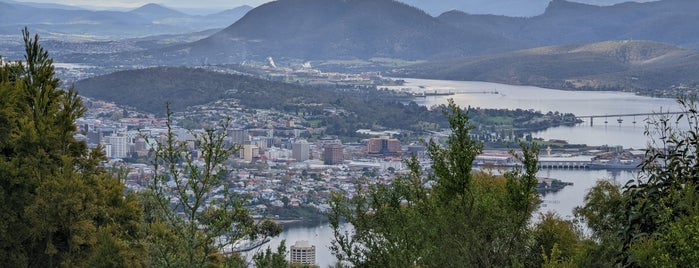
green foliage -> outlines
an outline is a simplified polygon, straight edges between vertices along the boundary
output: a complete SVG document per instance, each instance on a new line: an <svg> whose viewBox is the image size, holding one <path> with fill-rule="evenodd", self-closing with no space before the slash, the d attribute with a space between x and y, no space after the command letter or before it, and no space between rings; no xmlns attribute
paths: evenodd
<svg viewBox="0 0 699 268"><path fill-rule="evenodd" d="M541 254L530 254L530 257L541 257L544 259L538 259L530 260L530 264L535 265L541 263L549 263L572 262L572 257L576 254L578 243L580 239L580 235L576 232L573 222L561 219L558 215L552 212L548 212L539 216L539 221L534 227L532 231L532 236L533 242L532 249L539 249Z"/></svg>
<svg viewBox="0 0 699 268"><path fill-rule="evenodd" d="M450 122L452 133L445 149L432 140L428 145L428 151L433 161L431 173L426 175L415 158L406 161L411 173L398 177L389 185L370 185L366 191L361 191L351 199L335 194L331 202L330 222L333 228L335 238L331 248L341 262L348 262L357 267L472 267L521 266L525 264L530 238L527 226L538 201L535 190L537 165L537 149L524 146L523 155L524 171L514 170L499 178L487 173L471 171L471 164L481 149L481 144L471 139L468 132L472 129L468 115L451 101L445 113ZM341 224L344 220L353 226L354 232L344 231Z"/></svg>
<svg viewBox="0 0 699 268"><path fill-rule="evenodd" d="M0 66L0 129L0 214L0 260L6 267L84 267L102 263L111 263L115 266L140 267L146 263L147 254L140 242L143 236L140 223L141 209L136 199L130 195L124 196L124 188L119 178L98 165L105 159L100 147L90 151L84 142L76 141L73 136L77 129L73 122L86 111L75 91L58 89L60 81L54 77L53 61L39 44L37 35L32 38L26 28L23 32L26 51L25 64L18 62Z"/></svg>
<svg viewBox="0 0 699 268"><path fill-rule="evenodd" d="M285 268L289 267L289 263L286 260L286 249L285 240L283 240L277 248L277 252L273 252L268 246L265 251L256 253L253 257L255 263L255 267L262 268Z"/></svg>
<svg viewBox="0 0 699 268"><path fill-rule="evenodd" d="M584 206L576 208L576 213L593 232L593 240L585 243L580 255L588 254L588 258L578 258L579 265L590 266L666 267L684 267L696 262L699 251L696 246L698 230L696 226L699 215L699 190L697 186L699 175L699 113L696 100L692 97L685 97L678 100L685 114L673 119L665 115L651 120L652 125L645 133L653 138L653 144L647 150L640 178L629 182L621 189L617 186L607 182L600 182L587 194ZM685 118L689 129L679 128L677 122ZM599 262L607 258L610 262Z"/></svg>
<svg viewBox="0 0 699 268"><path fill-rule="evenodd" d="M171 126L170 113L168 108L167 133L164 141L158 143L153 162L155 173L150 184L150 191L144 196L152 257L152 265L166 267L198 267L224 264L217 255L225 252L225 248L242 239L255 239L259 236L277 236L281 231L281 227L269 220L256 224L243 206L244 198L233 194L227 181L228 172L224 163L239 150L239 146L227 146L224 141L227 130L228 122L223 123L220 129L207 129L201 133L191 133L195 139L195 147L201 151L201 161L191 156L187 142L177 140Z"/></svg>

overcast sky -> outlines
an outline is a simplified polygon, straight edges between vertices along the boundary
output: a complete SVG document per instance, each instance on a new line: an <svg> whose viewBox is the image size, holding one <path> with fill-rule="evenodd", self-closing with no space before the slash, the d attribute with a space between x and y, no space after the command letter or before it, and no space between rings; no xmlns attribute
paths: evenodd
<svg viewBox="0 0 699 268"><path fill-rule="evenodd" d="M541 14L550 0L403 0L405 2L423 9L433 14L452 9L458 9L470 13L479 14L483 13L504 15L521 16L529 16ZM148 3L158 3L172 8L187 9L213 10L220 9L227 9L244 5L249 5L254 7L269 1L270 0L103 0L99 1L91 0L14 0L20 2L39 2L98 8L135 8ZM568 0L571 1L601 5L610 5L623 2L627 2L630 0ZM653 0L633 0L636 2L647 2Z"/></svg>

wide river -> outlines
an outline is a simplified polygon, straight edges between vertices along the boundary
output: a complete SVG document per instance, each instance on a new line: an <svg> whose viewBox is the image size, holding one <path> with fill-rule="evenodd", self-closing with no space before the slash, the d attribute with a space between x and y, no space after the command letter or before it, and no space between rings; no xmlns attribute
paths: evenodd
<svg viewBox="0 0 699 268"><path fill-rule="evenodd" d="M609 115L666 112L676 112L681 111L675 99L644 97L629 93L602 91L566 91L529 86L517 86L493 83L480 82L412 79L402 79L406 81L405 86L388 87L394 89L409 90L415 92L455 92L464 93L447 96L431 96L415 99L416 103L427 106L431 106L446 103L448 98L453 98L455 103L463 107L469 106L474 107L500 109L531 109L545 113L549 111L565 113L572 113L578 116L605 116ZM605 145L621 145L627 148L645 149L648 138L644 134L646 116L630 117L622 117L623 122L618 124L619 117L611 117L594 118L594 125L590 126L589 121L574 127L558 127L534 134L533 136L548 139L561 139L577 144L586 144L594 146Z"/></svg>
<svg viewBox="0 0 699 268"><path fill-rule="evenodd" d="M669 99L638 96L630 93L590 91L565 91L527 86L516 86L493 83L414 79L402 79L406 81L405 86L391 87L396 90L408 90L416 92L457 92L462 94L446 96L430 96L414 100L419 104L429 106L447 103L447 98L453 98L456 103L463 107L471 106L485 108L532 109L544 112L557 111L564 113L573 113L578 116L627 114L666 111L676 112L680 110L675 100ZM616 117L609 117L605 125L605 118L596 118L592 127L588 122L571 127L558 127L534 134L534 137L566 140L570 143L581 143L595 146L602 145L620 145L626 148L644 149L650 139L644 135L645 117L625 117L619 124ZM585 193L599 180L611 180L623 185L628 181L637 177L637 172L596 170L544 170L539 171L539 176L559 179L575 183L558 192L544 196L542 206L538 212L554 211L565 218L571 218L573 208L582 204ZM280 236L272 240L268 245L275 248L283 238L287 240L287 247L299 240L307 240L316 246L317 264L321 267L328 267L337 261L328 248L333 238L332 229L326 224L312 224L310 225L288 225Z"/></svg>

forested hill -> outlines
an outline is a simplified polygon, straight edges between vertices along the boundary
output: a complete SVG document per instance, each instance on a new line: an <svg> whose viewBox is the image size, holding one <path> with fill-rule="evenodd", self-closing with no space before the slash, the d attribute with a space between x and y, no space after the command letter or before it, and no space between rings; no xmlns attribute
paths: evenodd
<svg viewBox="0 0 699 268"><path fill-rule="evenodd" d="M327 118L325 124L332 125L336 134L351 136L356 129L380 126L392 128L412 129L420 122L436 122L446 127L446 122L439 111L429 111L425 107L414 105L405 106L395 99L384 98L386 93L374 90L341 92L328 89L313 88L265 80L243 75L227 74L201 69L178 67L160 67L147 69L123 71L79 81L74 85L80 95L109 101L159 115L164 115L166 102L171 102L171 110L175 112L183 111L190 106L210 103L216 100L227 98L238 99L246 108L263 109L275 109L293 113L300 112L311 115L325 115L324 108L336 108L340 113ZM365 94L361 98L358 94Z"/></svg>
<svg viewBox="0 0 699 268"><path fill-rule="evenodd" d="M190 44L173 47L162 52L164 57L192 60L207 59L209 63L220 62L234 62L271 56L275 58L320 59L345 59L381 57L408 59L420 59L437 57L447 58L452 56L482 54L509 50L513 41L477 28L467 29L457 29L415 8L393 0L282 0L264 4L252 10L237 22L211 37Z"/></svg>
<svg viewBox="0 0 699 268"><path fill-rule="evenodd" d="M221 73L197 68L171 67L159 67L154 68L115 72L111 74L78 81L75 86L81 95L114 102L121 105L127 105L143 111L161 115L165 113L166 102L170 102L172 111L176 112L183 111L190 106L205 104L217 100L225 98L233 98L240 99L243 104L252 108L281 108L289 99L297 103L315 103L334 98L330 92L321 91L310 88L256 78L250 76L242 75Z"/></svg>
<svg viewBox="0 0 699 268"><path fill-rule="evenodd" d="M694 85L699 82L699 78L693 70L699 69L699 51L681 48L666 44L644 41L610 41L590 44L544 47L488 56L465 58L421 64L396 71L395 76L458 80L471 80L540 86L565 89L612 90L622 90L654 94L651 91L676 87L680 85Z"/></svg>

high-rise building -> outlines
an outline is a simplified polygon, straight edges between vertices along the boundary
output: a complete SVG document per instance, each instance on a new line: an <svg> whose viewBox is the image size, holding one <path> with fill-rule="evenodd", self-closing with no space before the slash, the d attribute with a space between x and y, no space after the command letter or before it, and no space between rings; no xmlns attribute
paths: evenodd
<svg viewBox="0 0 699 268"><path fill-rule="evenodd" d="M244 145L243 147L242 154L242 158L246 161L251 162L255 157L259 156L259 147L255 145Z"/></svg>
<svg viewBox="0 0 699 268"><path fill-rule="evenodd" d="M129 144L128 139L126 136L122 136L112 135L113 136L108 136L107 143L112 145L111 146L111 155L108 155L114 158L124 158L128 156L129 152Z"/></svg>
<svg viewBox="0 0 699 268"><path fill-rule="evenodd" d="M334 144L326 144L324 147L323 159L325 164L328 165L333 165L341 163L344 161L342 144L341 146L341 144L332 143Z"/></svg>
<svg viewBox="0 0 699 268"><path fill-rule="evenodd" d="M367 143L367 154L391 155L395 155L401 152L402 149L400 141L396 139L391 139L386 136L382 136L384 137L370 139Z"/></svg>
<svg viewBox="0 0 699 268"><path fill-rule="evenodd" d="M310 244L308 241L303 241L298 241L290 247L290 264L298 264L315 265L316 257L315 246Z"/></svg>
<svg viewBox="0 0 699 268"><path fill-rule="evenodd" d="M310 149L310 144L304 140L299 140L301 141L294 142L292 145L292 157L298 161L305 161L309 159Z"/></svg>
<svg viewBox="0 0 699 268"><path fill-rule="evenodd" d="M232 129L234 130L229 130L229 134L233 143L241 145L249 144L250 140L250 136L248 132L248 130L240 129Z"/></svg>

